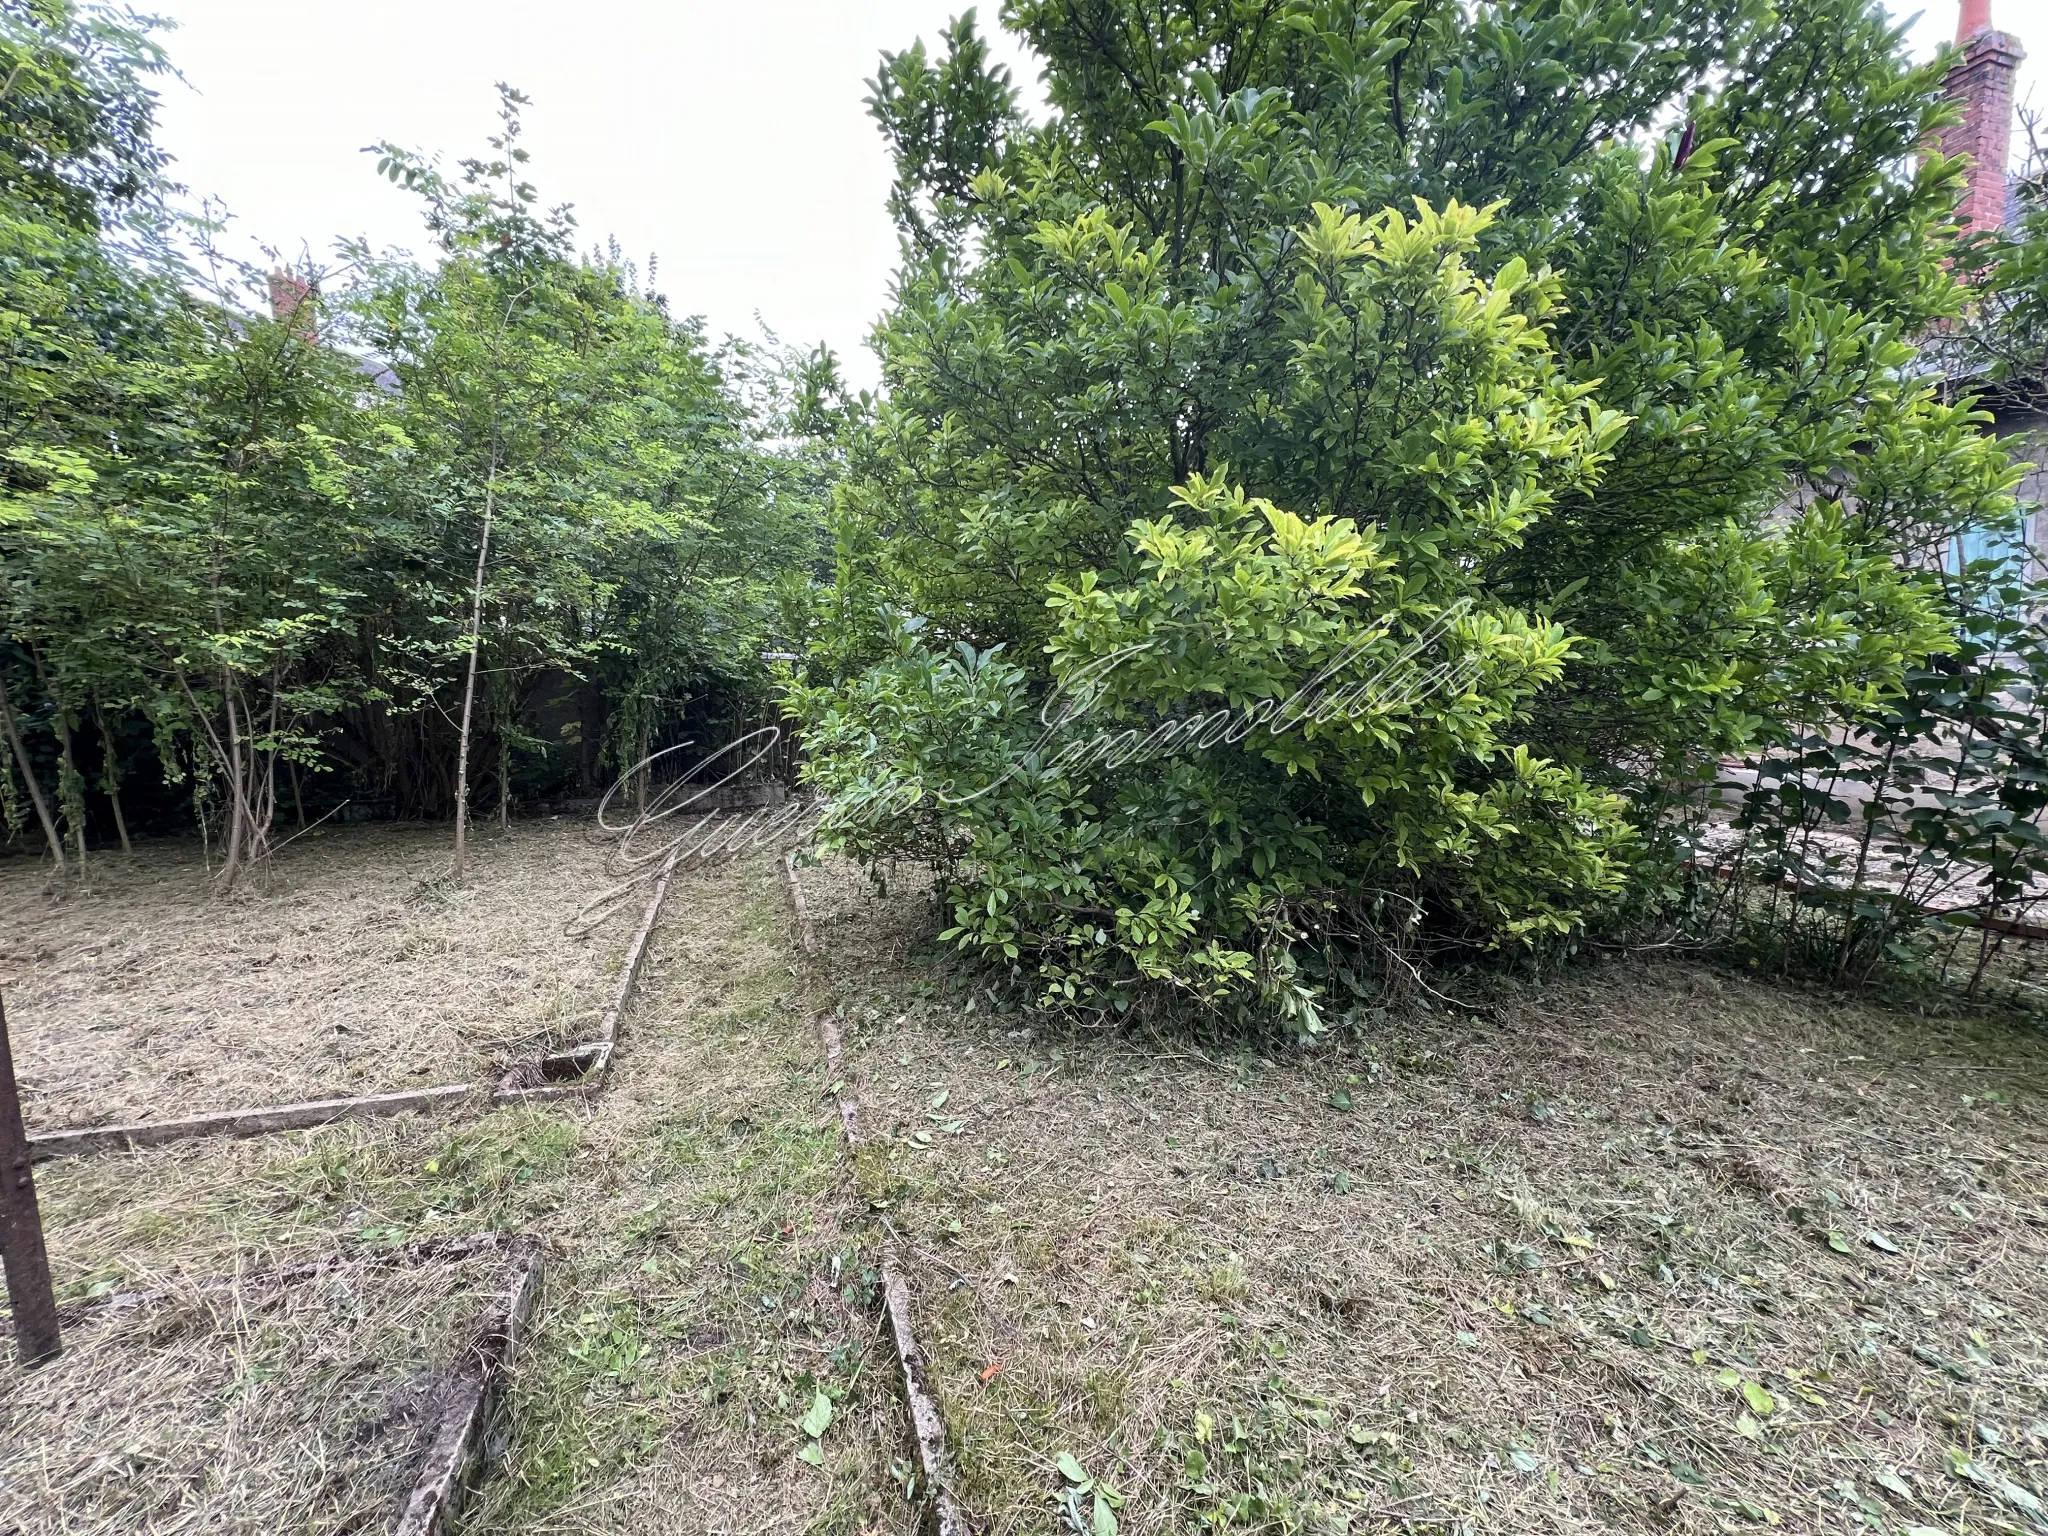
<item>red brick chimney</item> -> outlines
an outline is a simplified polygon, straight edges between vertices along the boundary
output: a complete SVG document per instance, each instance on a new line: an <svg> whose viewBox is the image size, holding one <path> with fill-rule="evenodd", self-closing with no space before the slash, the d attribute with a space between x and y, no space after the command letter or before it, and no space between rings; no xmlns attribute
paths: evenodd
<svg viewBox="0 0 2048 1536"><path fill-rule="evenodd" d="M1989 0L1962 0L1957 38L1964 57L1947 75L1946 94L1962 107L1962 121L1941 131L1937 144L1944 155L1969 157L1965 191L1958 207L1958 219L1967 234L2004 227L2015 75L2025 52L2015 37L1992 29Z"/></svg>
<svg viewBox="0 0 2048 1536"><path fill-rule="evenodd" d="M273 269L269 279L270 301L274 319L281 324L290 324L296 337L310 344L318 342L315 308L311 302L313 290L309 282L282 268Z"/></svg>

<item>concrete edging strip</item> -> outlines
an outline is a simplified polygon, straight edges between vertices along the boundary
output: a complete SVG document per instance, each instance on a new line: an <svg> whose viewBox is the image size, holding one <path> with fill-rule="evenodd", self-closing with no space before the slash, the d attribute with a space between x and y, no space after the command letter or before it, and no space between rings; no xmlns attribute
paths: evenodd
<svg viewBox="0 0 2048 1536"><path fill-rule="evenodd" d="M641 922L628 950L619 985L612 1002L601 1020L595 1043L602 1046L603 1055L594 1072L600 1079L608 1075L624 1012L636 984L652 931L664 902L682 850L679 845L671 849L656 879Z"/></svg>
<svg viewBox="0 0 2048 1536"><path fill-rule="evenodd" d="M31 1154L38 1159L102 1151L152 1146L183 1139L208 1135L245 1136L313 1127L342 1120L383 1117L465 1101L476 1092L473 1084L454 1084L435 1088L212 1113L172 1120L97 1127L69 1128L30 1136Z"/></svg>

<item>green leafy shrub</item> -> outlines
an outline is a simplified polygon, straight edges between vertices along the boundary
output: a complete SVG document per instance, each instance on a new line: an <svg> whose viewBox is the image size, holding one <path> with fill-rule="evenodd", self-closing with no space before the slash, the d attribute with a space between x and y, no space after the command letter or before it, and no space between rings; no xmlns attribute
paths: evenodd
<svg viewBox="0 0 2048 1536"><path fill-rule="evenodd" d="M1304 236L1290 329L1304 355L1337 355L1356 326L1435 355L1438 427L1380 443L1372 466L1410 513L1387 531L1343 518L1302 519L1219 478L1191 477L1163 516L1132 523L1120 567L1047 584L1058 729L1042 731L1023 670L996 653L936 654L911 625L898 629L894 654L839 697L830 687L801 697L822 788L861 805L900 785L921 793L915 809L889 819L850 815L844 837L866 857L933 852L973 874L956 891L953 938L1013 961L1030 949L1045 982L1064 999L1103 1006L1130 998L1133 979L1162 983L1207 1001L1249 996L1312 1024L1314 990L1297 972L1293 951L1304 930L1373 936L1400 963L1401 933L1427 912L1489 941L1569 931L1590 901L1615 890L1628 831L1621 800L1505 738L1536 690L1559 676L1571 647L1560 627L1491 599L1474 573L1560 495L1585 486L1623 424L1560 375L1539 324L1555 302L1555 284L1513 267L1484 283L1466 265L1488 216L1462 207L1364 220L1320 204ZM1145 253L1108 256L1113 234L1096 220L1068 240L1144 283ZM1405 371L1353 357L1391 396ZM1303 411L1328 393L1327 379L1300 382Z"/></svg>
<svg viewBox="0 0 2048 1536"><path fill-rule="evenodd" d="M944 48L885 57L872 105L895 154L905 254L896 303L877 333L889 390L835 500L836 570L789 694L834 813L831 839L865 859L924 856L944 873L953 941L1034 977L1047 999L1115 1014L1163 996L1313 1027L1346 993L1417 985L1432 947L1543 948L1673 878L1672 803L1732 755L1776 750L1808 724L1879 709L1956 640L1926 556L1972 520L2009 514L2012 472L1968 406L1945 403L1910 341L1958 311L1945 257L1956 164L1910 153L1940 120L1942 63L1913 66L1881 11L1853 0L1614 7L1200 4L1165 15L1127 0L1045 1L1005 12L1044 61L1049 116L1029 123L967 20ZM1349 707L1289 711L1304 687Z"/></svg>

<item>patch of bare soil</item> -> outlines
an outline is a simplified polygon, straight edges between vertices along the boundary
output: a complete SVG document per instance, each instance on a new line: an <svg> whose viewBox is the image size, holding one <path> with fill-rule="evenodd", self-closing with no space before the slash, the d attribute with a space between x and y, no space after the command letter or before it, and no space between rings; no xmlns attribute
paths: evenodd
<svg viewBox="0 0 2048 1536"><path fill-rule="evenodd" d="M391 825L316 829L284 849L266 872L225 898L212 892L197 841L143 843L132 856L95 856L85 887L52 879L25 860L0 861L0 972L30 1132L476 1080L512 1057L576 1040L597 1021L639 907L630 902L589 937L568 937L563 927L587 899L606 889L605 848L590 841L583 818L514 822L508 836L480 827L470 883L448 883L449 831L445 826Z"/></svg>
<svg viewBox="0 0 2048 1536"><path fill-rule="evenodd" d="M961 1468L961 1495L994 1532L1107 1530L1097 1503L1127 1531L2035 1531L2048 1525L2048 1043L2037 1029L1960 1016L1923 1018L1682 965L1612 961L1539 988L1499 986L1475 1011L1366 1018L1306 1051L1062 1033L976 989L929 947L940 921L923 893L876 897L852 870L832 865L804 874L825 954L809 975L815 1000L838 1008L877 1150L861 1169L864 1191L908 1243L920 1331Z"/></svg>
<svg viewBox="0 0 2048 1536"><path fill-rule="evenodd" d="M37 1169L62 1299L76 1300L96 1286L138 1287L354 1249L499 1230L540 1233L552 1244L537 1304L489 1443L489 1464L460 1532L702 1536L707 1533L904 1531L914 1523L903 1485L913 1458L875 1289L873 1233L851 1191L814 1031L794 977L786 900L773 865L761 859L743 867L678 873L654 936L607 1090L596 1100L501 1108L457 1121L411 1116L231 1142L203 1142L53 1161ZM220 1477L232 1481L254 1449L239 1442L222 1451ZM0 1401L16 1384L0 1367Z"/></svg>
<svg viewBox="0 0 2048 1536"><path fill-rule="evenodd" d="M333 1533L389 1530L438 1421L449 1376L470 1321L501 1277L502 1256L488 1253L465 1261L396 1268L356 1264L301 1283L271 1284L257 1277L225 1289L174 1282L167 1296L129 1313L98 1313L68 1329L65 1353L35 1371L0 1370L0 1529L35 1536L207 1533Z"/></svg>

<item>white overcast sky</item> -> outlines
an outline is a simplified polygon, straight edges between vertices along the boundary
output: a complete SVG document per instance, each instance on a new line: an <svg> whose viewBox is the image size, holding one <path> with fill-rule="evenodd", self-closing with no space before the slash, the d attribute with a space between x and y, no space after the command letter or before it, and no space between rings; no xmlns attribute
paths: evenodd
<svg viewBox="0 0 2048 1536"><path fill-rule="evenodd" d="M374 246L424 247L415 201L378 177L362 147L385 138L455 158L482 151L495 114L494 82L504 79L534 98L526 119L532 174L544 201L574 203L586 246L612 236L642 266L657 253L660 285L679 312L705 314L713 333L756 334L756 314L789 343L829 342L857 384L876 378L864 337L885 302L897 245L885 208L889 163L862 101L880 51L936 38L958 0L489 0L156 0L148 7L178 22L164 42L187 83L166 82L158 135L193 195L217 197L234 216L229 248L250 255L258 241L293 256L304 246L323 258L339 236L367 236ZM2048 61L2048 0L1993 0L1995 22L2030 45L2021 96ZM1923 51L1954 32L1956 0L1933 0L1914 34ZM1036 100L1036 66L1006 37L998 51ZM979 9L992 30L993 3Z"/></svg>
<svg viewBox="0 0 2048 1536"><path fill-rule="evenodd" d="M290 256L304 246L325 257L337 237L366 235L374 247L426 248L416 201L378 176L364 146L386 139L456 158L483 152L496 118L495 81L506 80L533 99L525 114L530 175L545 203L572 202L586 248L613 235L645 275L648 253L659 255L658 285L679 313L704 313L713 333L756 334L756 313L788 343L830 342L858 384L876 378L864 337L884 305L898 247L885 207L891 167L863 101L881 51L929 41L963 5L939 0L373 0L154 0L144 6L177 22L163 42L188 85L164 83L158 136L191 193L224 202L247 256L259 241ZM1004 43L1020 81L1035 81L1037 68Z"/></svg>

